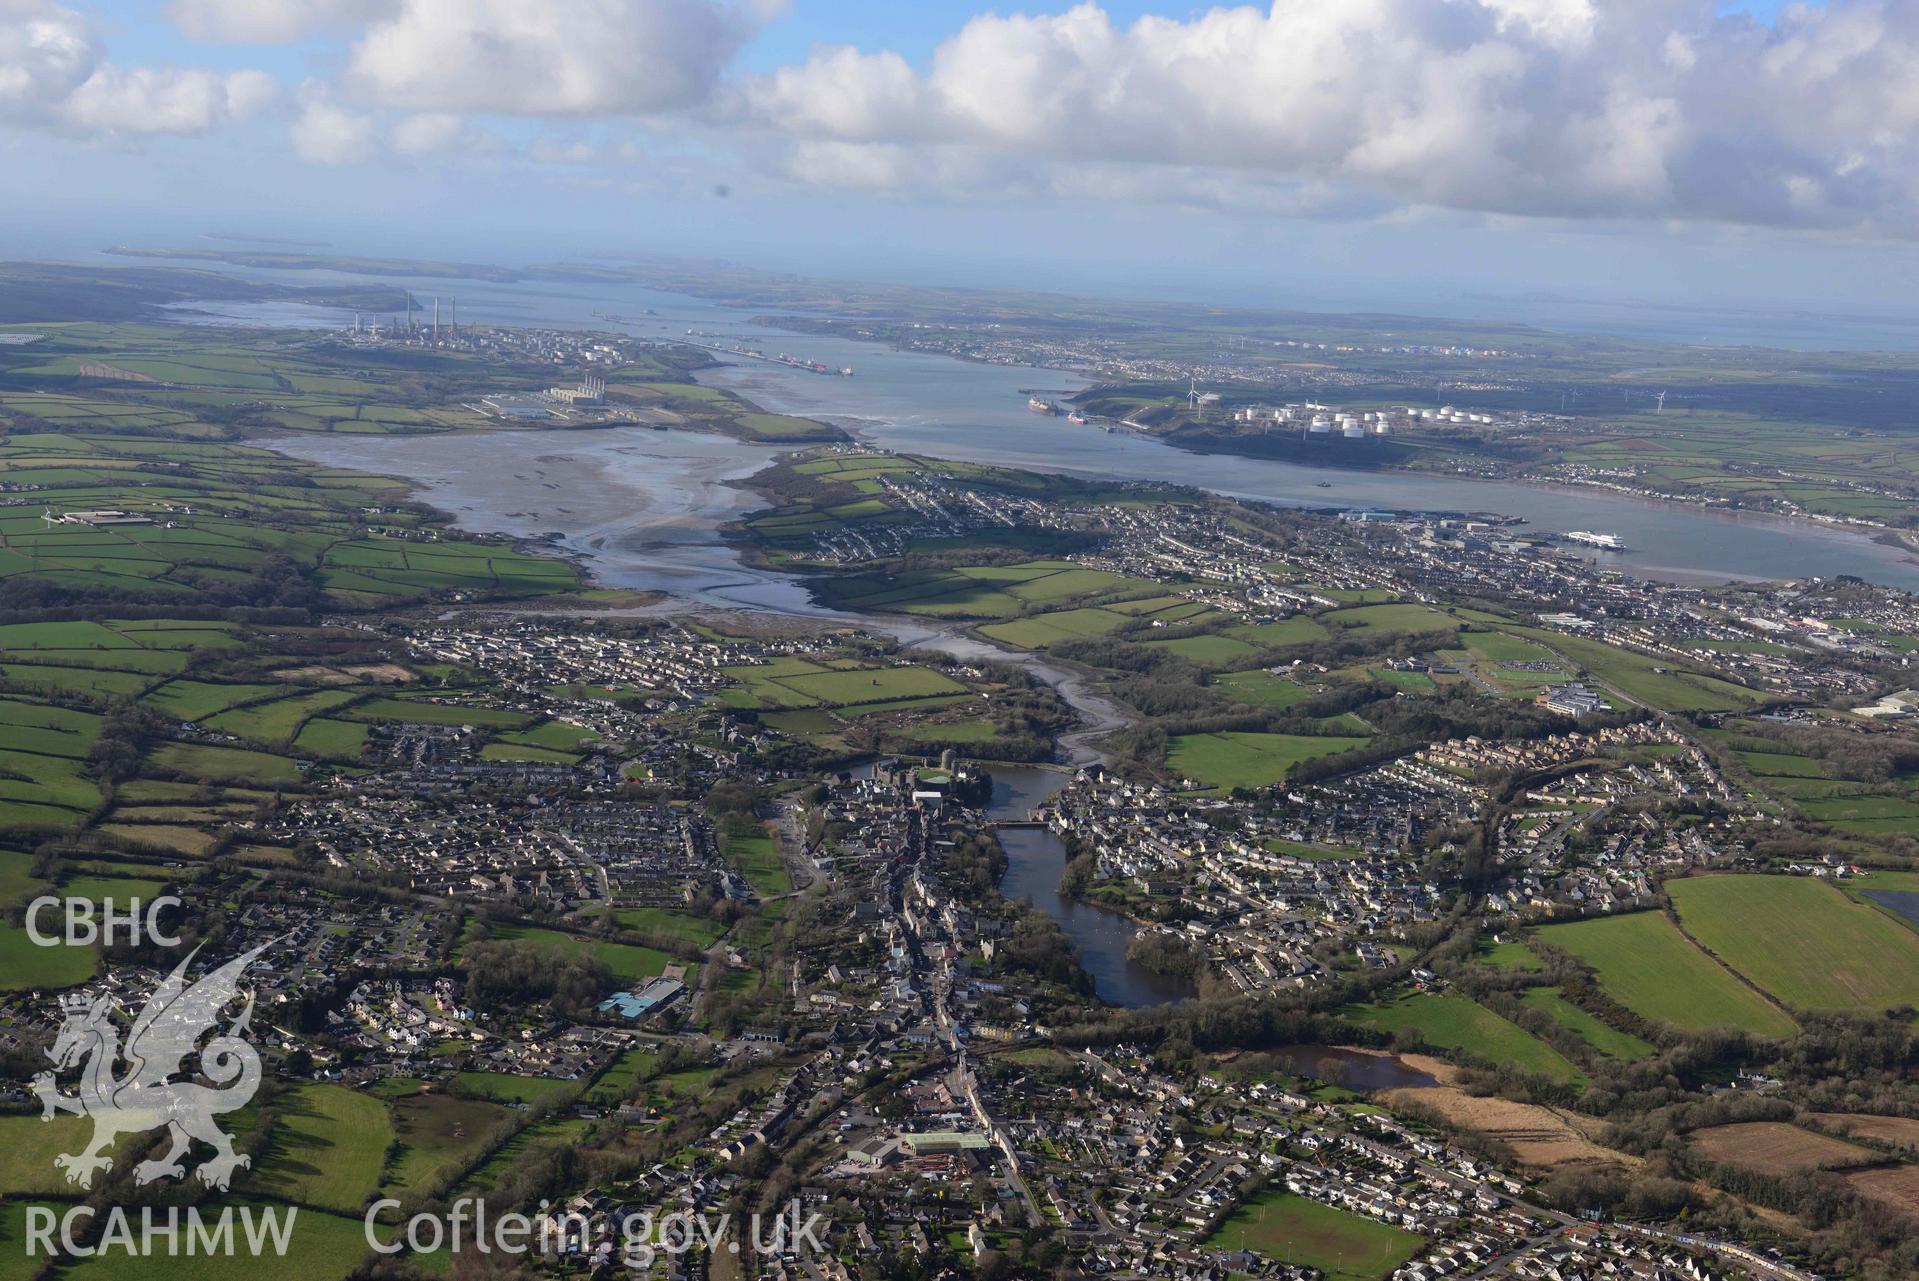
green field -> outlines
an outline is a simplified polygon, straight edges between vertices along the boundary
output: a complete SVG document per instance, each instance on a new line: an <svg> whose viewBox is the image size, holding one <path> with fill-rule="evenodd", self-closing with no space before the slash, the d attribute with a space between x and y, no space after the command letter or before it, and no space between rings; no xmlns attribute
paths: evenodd
<svg viewBox="0 0 1919 1281"><path fill-rule="evenodd" d="M552 1078L522 1076L504 1073L477 1071L463 1071L452 1077L451 1088L461 1095L507 1103L536 1103L551 1095L571 1088L576 1083Z"/></svg>
<svg viewBox="0 0 1919 1281"><path fill-rule="evenodd" d="M461 1190L483 1192L489 1190L512 1165L528 1152L555 1147L575 1139L593 1126L593 1121L579 1117L544 1119L524 1129L469 1176ZM501 1078L509 1081L523 1078Z"/></svg>
<svg viewBox="0 0 1919 1281"><path fill-rule="evenodd" d="M1400 1228L1289 1193L1268 1190L1238 1209L1205 1241L1209 1248L1228 1251L1248 1250L1271 1259L1319 1268L1330 1281L1379 1281L1408 1260L1426 1243L1424 1238Z"/></svg>
<svg viewBox="0 0 1919 1281"><path fill-rule="evenodd" d="M230 1254L197 1255L189 1261L165 1261L183 1275L189 1275L196 1281L259 1281L266 1275L277 1281L337 1281L353 1272L368 1254L361 1218L322 1213L302 1206L292 1218L291 1237L284 1258L270 1253L258 1259L245 1247ZM113 1251L82 1262L57 1274L67 1281L150 1281L156 1274L156 1261L134 1253ZM245 1241L245 1226L237 1202L220 1202L235 1205L234 1234L237 1241ZM255 1204L255 1214L276 1210L286 1223L290 1207ZM218 1216L219 1206L211 1202L202 1208L203 1215Z"/></svg>
<svg viewBox="0 0 1919 1281"><path fill-rule="evenodd" d="M622 1102L641 1076L652 1068L658 1056L652 1049L636 1048L626 1051L605 1069L585 1096L588 1101L602 1107L613 1107Z"/></svg>
<svg viewBox="0 0 1919 1281"><path fill-rule="evenodd" d="M468 725L486 728L518 729L528 724L533 718L524 713L480 706L436 702L407 698L378 698L354 706L345 714L352 718L376 721L444 725Z"/></svg>
<svg viewBox="0 0 1919 1281"><path fill-rule="evenodd" d="M356 692L329 688L227 711L207 718L203 723L210 729L242 738L274 745L282 745L291 741L308 719L339 707L357 697Z"/></svg>
<svg viewBox="0 0 1919 1281"><path fill-rule="evenodd" d="M840 706L962 693L965 687L936 670L922 667L888 667L814 673L781 678L781 684L822 705Z"/></svg>
<svg viewBox="0 0 1919 1281"><path fill-rule="evenodd" d="M1460 625L1457 619L1417 604L1396 603L1367 605L1338 610L1322 616L1319 620L1331 630L1390 631L1417 633L1456 630Z"/></svg>
<svg viewBox="0 0 1919 1281"><path fill-rule="evenodd" d="M294 747L301 751L324 757L349 760L358 758L363 750L369 734L369 726L361 723L317 717L306 722L294 740Z"/></svg>
<svg viewBox="0 0 1919 1281"><path fill-rule="evenodd" d="M35 1112L0 1115L0 1197L37 1194L71 1196L74 1190L55 1161L56 1155L81 1152L88 1143L93 1127L91 1120L65 1113L43 1122L36 1103ZM143 1136L123 1132L108 1151L118 1163L143 1147ZM72 1093L71 1087L63 1087L63 1092Z"/></svg>
<svg viewBox="0 0 1919 1281"><path fill-rule="evenodd" d="M1150 582L1104 571L1081 568L1067 561L1035 560L1013 565L987 565L945 569L925 569L894 573L874 572L819 579L819 587L837 604L850 608L972 619L1011 620L1035 606L1061 606L1152 588ZM808 532L836 524L836 518L824 513L810 513L800 516L755 519L749 526L760 535Z"/></svg>
<svg viewBox="0 0 1919 1281"><path fill-rule="evenodd" d="M1248 671L1230 672L1215 677L1212 683L1225 690L1234 700L1257 706L1280 708L1288 707L1312 698L1317 691L1285 677L1276 676L1262 669Z"/></svg>
<svg viewBox="0 0 1919 1281"><path fill-rule="evenodd" d="M724 933L724 926L707 918L660 907L630 907L615 909L614 916L621 926L652 935L679 938L702 948L708 947Z"/></svg>
<svg viewBox="0 0 1919 1281"><path fill-rule="evenodd" d="M1606 993L1642 1016L1691 1032L1714 1027L1738 1027L1768 1037L1787 1037L1797 1029L1790 1018L1740 982L1735 976L1693 945L1665 915L1657 912L1640 912L1539 928L1538 938L1573 954L1590 966Z"/></svg>
<svg viewBox="0 0 1919 1281"><path fill-rule="evenodd" d="M179 720L198 721L240 704L262 700L287 688L279 685L211 683L180 678L167 681L147 694L142 701Z"/></svg>
<svg viewBox="0 0 1919 1281"><path fill-rule="evenodd" d="M1498 664L1521 662L1551 662L1555 656L1537 644L1504 633L1470 631L1460 634L1459 643L1476 658Z"/></svg>
<svg viewBox="0 0 1919 1281"><path fill-rule="evenodd" d="M1919 1004L1919 935L1878 911L1853 900L1832 884L1811 878L1753 875L1689 877L1666 883L1684 929L1730 967L1785 1004L1804 1009L1840 1009L1864 1013Z"/></svg>
<svg viewBox="0 0 1919 1281"><path fill-rule="evenodd" d="M1559 989L1550 987L1527 988L1522 998L1526 1004L1544 1011L1557 1022L1571 1031L1599 1053L1609 1058L1631 1061L1650 1056L1657 1048L1640 1038L1618 1030L1566 999Z"/></svg>
<svg viewBox="0 0 1919 1281"><path fill-rule="evenodd" d="M1543 963L1533 951L1522 941L1499 943L1482 940L1475 958L1502 968L1532 971L1544 968Z"/></svg>
<svg viewBox="0 0 1919 1281"><path fill-rule="evenodd" d="M791 892L791 879L774 841L770 835L728 835L723 842L723 852L729 860L762 896L774 896Z"/></svg>
<svg viewBox="0 0 1919 1281"><path fill-rule="evenodd" d="M469 1159L494 1130L513 1115L508 1109L487 1101L424 1093L398 1099L391 1105L394 1128L400 1146L386 1173L385 1186L398 1196L417 1191L448 1170Z"/></svg>
<svg viewBox="0 0 1919 1281"><path fill-rule="evenodd" d="M26 852L0 849L0 908L21 904L47 889L48 882L33 875L34 857Z"/></svg>
<svg viewBox="0 0 1919 1281"><path fill-rule="evenodd" d="M0 990L19 991L62 988L82 983L93 977L98 963L97 953L90 947L68 946L44 947L36 945L29 937L24 926L0 922ZM52 922L43 921L42 929L56 928Z"/></svg>
<svg viewBox="0 0 1919 1281"><path fill-rule="evenodd" d="M1258 647L1243 640L1223 634L1204 634L1165 640L1146 641L1148 648L1161 650L1210 669L1241 667L1258 653Z"/></svg>
<svg viewBox="0 0 1919 1281"><path fill-rule="evenodd" d="M1348 1017L1388 1032L1414 1030L1423 1042L1442 1049L1461 1050L1502 1065L1560 1081L1582 1083L1586 1079L1578 1067L1537 1037L1466 997L1439 993L1419 993L1385 1005L1363 1004L1349 1008Z"/></svg>
<svg viewBox="0 0 1919 1281"><path fill-rule="evenodd" d="M1170 739L1166 767L1171 773L1212 789L1255 788L1280 782L1296 763L1351 750L1371 741L1365 737L1317 736L1245 732L1183 735Z"/></svg>
<svg viewBox="0 0 1919 1281"><path fill-rule="evenodd" d="M379 1188L388 1146L394 1135L386 1104L375 1097L338 1086L310 1084L278 1096L273 1107L279 1116L266 1157L258 1162L245 1184L249 1193L346 1214L359 1214L365 1200Z"/></svg>
<svg viewBox="0 0 1919 1281"><path fill-rule="evenodd" d="M298 783L303 775L290 758L246 750L197 744L163 743L149 757L155 767L180 774L188 778L217 782L229 781L267 785Z"/></svg>
<svg viewBox="0 0 1919 1281"><path fill-rule="evenodd" d="M614 978L625 981L658 976L666 965L674 963L673 958L656 949L589 938L557 931L517 925L501 925L493 928L492 939L500 941L525 940L573 954L591 953L606 963Z"/></svg>
<svg viewBox="0 0 1919 1281"><path fill-rule="evenodd" d="M1019 649L1042 649L1060 642L1104 635L1133 621L1123 614L1103 608L1079 608L1026 617L1003 623L985 625L979 629L982 634Z"/></svg>

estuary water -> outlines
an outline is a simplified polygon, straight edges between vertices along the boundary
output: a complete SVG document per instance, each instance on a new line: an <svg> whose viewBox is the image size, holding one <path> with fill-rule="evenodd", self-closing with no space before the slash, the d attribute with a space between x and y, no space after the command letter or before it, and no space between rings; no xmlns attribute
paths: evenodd
<svg viewBox="0 0 1919 1281"><path fill-rule="evenodd" d="M1583 552L1595 563L1652 579L1695 584L1843 574L1919 591L1919 562L1900 548L1881 546L1860 530L1748 513L1724 512L1576 488L1525 485L1460 477L1309 467L1276 460L1193 453L1131 431L1111 432L1030 413L1028 396L1062 397L1086 385L1078 376L1053 370L980 364L844 338L796 334L753 323L750 315L703 300L623 286L408 281L420 301L455 292L465 320L609 329L659 341L704 334L698 341L784 352L856 371L849 379L736 358L700 375L701 381L737 391L770 410L830 420L871 446L1076 475L1188 484L1228 495L1292 506L1498 513L1521 518L1538 531L1593 530L1618 534L1629 550ZM736 558L689 564L696 514L669 492L685 484L710 499L709 485L748 474L770 455L767 450L721 442L711 451L686 446L687 436L619 428L625 460L603 456L597 483L622 491L636 518L588 534L609 552L596 566L610 582L675 590L674 584L633 581L645 569L624 556L642 541L668 550L667 573L678 589L740 605L762 589L741 583ZM372 436L319 437L282 443L287 452L418 480L431 502L440 466L460 466L459 453L490 467L506 456L572 449L585 432L435 439L422 453L416 442ZM472 528L485 528L486 507L542 513L575 551L579 534L548 490L521 491L512 482L519 468L495 479L491 498L470 491L464 500ZM198 319L261 324L256 304L193 303ZM247 272L303 285L367 283L363 277L324 272ZM281 309L280 323L310 323L320 311L302 307L298 319ZM656 517L665 510L682 523L668 536Z"/></svg>

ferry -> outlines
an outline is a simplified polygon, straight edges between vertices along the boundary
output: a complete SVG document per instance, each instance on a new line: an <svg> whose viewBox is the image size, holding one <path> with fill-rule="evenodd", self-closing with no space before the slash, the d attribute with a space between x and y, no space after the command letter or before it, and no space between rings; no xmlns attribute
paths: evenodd
<svg viewBox="0 0 1919 1281"><path fill-rule="evenodd" d="M1627 546L1617 534L1576 530L1567 532L1564 536L1567 540L1600 549L1614 551L1627 551Z"/></svg>

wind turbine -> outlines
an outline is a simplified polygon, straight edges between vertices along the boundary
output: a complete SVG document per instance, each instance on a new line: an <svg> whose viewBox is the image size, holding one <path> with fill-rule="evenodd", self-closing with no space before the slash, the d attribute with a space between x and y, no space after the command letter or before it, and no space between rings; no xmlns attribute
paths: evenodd
<svg viewBox="0 0 1919 1281"><path fill-rule="evenodd" d="M1191 376L1189 380L1189 392L1188 396L1189 408L1198 409L1200 402L1200 395L1197 391L1196 384L1196 376Z"/></svg>
<svg viewBox="0 0 1919 1281"><path fill-rule="evenodd" d="M43 523L49 530L56 521L52 515L50 507L43 508Z"/></svg>
<svg viewBox="0 0 1919 1281"><path fill-rule="evenodd" d="M1663 408L1667 395L1667 391L1663 390L1657 394L1655 412L1663 412Z"/></svg>

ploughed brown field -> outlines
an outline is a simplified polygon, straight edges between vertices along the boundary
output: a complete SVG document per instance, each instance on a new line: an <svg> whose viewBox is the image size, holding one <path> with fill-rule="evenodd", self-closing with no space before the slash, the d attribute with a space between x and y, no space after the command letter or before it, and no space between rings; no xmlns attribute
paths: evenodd
<svg viewBox="0 0 1919 1281"><path fill-rule="evenodd" d="M1519 1164L1536 1169L1549 1169L1560 1165L1583 1163L1630 1166L1639 1164L1639 1159L1598 1144L1587 1133L1597 1131L1601 1123L1575 1112L1492 1097L1477 1097L1453 1086L1399 1088L1385 1093L1383 1097L1392 1106L1430 1110L1450 1126L1479 1132L1505 1145Z"/></svg>
<svg viewBox="0 0 1919 1281"><path fill-rule="evenodd" d="M1919 1150L1919 1119L1855 1113L1814 1113L1815 1117L1828 1128L1835 1131Z"/></svg>
<svg viewBox="0 0 1919 1281"><path fill-rule="evenodd" d="M1848 1184L1861 1195L1884 1205L1898 1213L1919 1221L1919 1165L1899 1164L1886 1167L1857 1171L1844 1176Z"/></svg>
<svg viewBox="0 0 1919 1281"><path fill-rule="evenodd" d="M1732 1124L1696 1131L1689 1136L1692 1148L1708 1160L1766 1173L1797 1173L1818 1169L1831 1169L1870 1163L1884 1158L1871 1150L1786 1123L1765 1121Z"/></svg>

